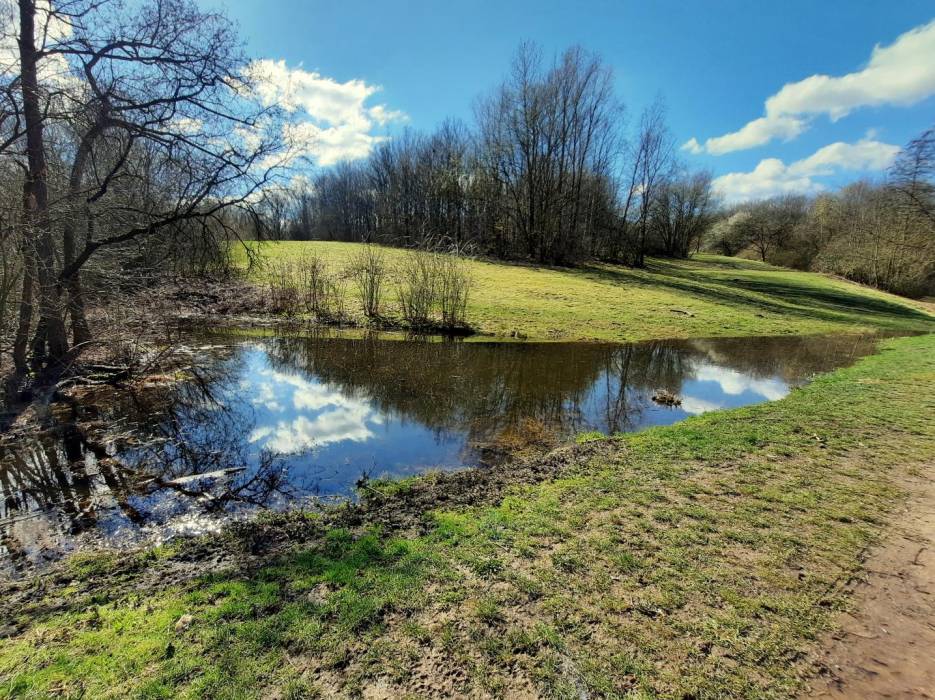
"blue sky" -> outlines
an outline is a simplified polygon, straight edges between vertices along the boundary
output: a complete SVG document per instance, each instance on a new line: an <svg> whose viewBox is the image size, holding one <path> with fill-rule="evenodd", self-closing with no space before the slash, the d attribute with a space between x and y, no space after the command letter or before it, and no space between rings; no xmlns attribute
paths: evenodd
<svg viewBox="0 0 935 700"><path fill-rule="evenodd" d="M429 131L448 115L471 120L473 100L501 81L519 42L537 41L549 55L575 43L600 54L613 69L618 94L628 106L631 119L658 94L667 100L670 126L679 145L697 139L680 154L690 166L710 168L716 176L738 175L721 181L733 200L778 191L815 191L881 171L897 147L935 122L935 24L935 8L930 0L756 3L724 0L708 2L384 2L297 0L217 0L239 24L252 56L274 62L279 87L266 95L272 102L300 92L297 112L317 126L310 130L322 143L319 162L364 155L378 139L407 125ZM796 83L773 103L771 118L724 142L706 140L735 133L766 114L765 103L786 85ZM331 98L348 108L329 112Z"/></svg>

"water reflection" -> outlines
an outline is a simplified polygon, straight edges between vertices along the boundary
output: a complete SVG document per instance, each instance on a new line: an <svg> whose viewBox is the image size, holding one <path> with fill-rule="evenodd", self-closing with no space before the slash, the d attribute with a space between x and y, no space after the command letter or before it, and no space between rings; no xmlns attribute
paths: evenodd
<svg viewBox="0 0 935 700"><path fill-rule="evenodd" d="M154 540L218 527L225 518L263 508L286 508L311 497L348 495L362 474L403 476L432 468L449 469L478 464L487 447L533 423L561 438L587 429L613 433L670 423L705 412L777 399L812 375L847 363L873 349L873 339L841 336L829 338L772 338L654 342L630 345L446 343L329 337L279 337L201 349L193 353L194 378L181 382L165 380L138 391L85 393L58 407L53 427L45 434L8 438L0 450L0 554L7 567L54 556L90 538L115 543ZM661 389L679 397L680 406L661 406L651 399Z"/></svg>
<svg viewBox="0 0 935 700"><path fill-rule="evenodd" d="M363 442L376 436L370 427L381 424L382 420L367 401L347 396L337 389L297 374L292 374L272 369L266 364L266 353L262 350L245 353L252 370L250 377L241 382L239 389L252 398L250 402L260 414L256 419L257 425L250 434L248 441L276 454L297 454L315 447L325 447L334 443Z"/></svg>

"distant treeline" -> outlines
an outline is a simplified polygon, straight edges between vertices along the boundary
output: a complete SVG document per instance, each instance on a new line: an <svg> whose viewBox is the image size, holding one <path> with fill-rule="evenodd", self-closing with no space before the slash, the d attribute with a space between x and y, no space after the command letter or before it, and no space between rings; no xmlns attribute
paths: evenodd
<svg viewBox="0 0 935 700"><path fill-rule="evenodd" d="M900 294L917 297L935 294L935 129L930 129L905 147L883 183L857 182L836 192L815 197L787 196L751 202L723 211L706 238L706 245L712 250L730 255L746 252L764 261L806 270L834 273L862 283Z"/></svg>
<svg viewBox="0 0 935 700"><path fill-rule="evenodd" d="M266 192L263 216L256 220L256 235L275 239L373 241L402 246L468 248L485 255L567 265L583 258L601 258L639 266L649 252L686 257L710 222L714 206L709 173L688 171L677 159L661 102L650 106L629 130L623 105L614 95L610 71L599 59L576 47L547 63L535 47L524 44L518 52L508 75L501 85L477 102L473 126L449 120L429 135L409 131L378 146L367 160L340 163L319 173L309 182Z"/></svg>

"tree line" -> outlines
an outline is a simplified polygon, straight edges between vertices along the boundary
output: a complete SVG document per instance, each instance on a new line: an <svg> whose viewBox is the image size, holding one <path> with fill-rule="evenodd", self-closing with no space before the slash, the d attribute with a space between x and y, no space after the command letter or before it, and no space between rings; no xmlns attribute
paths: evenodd
<svg viewBox="0 0 935 700"><path fill-rule="evenodd" d="M697 243L716 208L708 172L689 172L677 159L663 104L657 100L628 130L624 106L614 94L610 69L597 57L575 46L548 62L536 46L522 44L504 81L477 102L472 126L449 119L430 135L409 131L376 147L368 159L340 163L317 174L308 182L267 191L255 234L275 239L362 241L416 247L464 248L499 258L518 258L553 264L568 264L590 257L640 266L649 252L685 257Z"/></svg>
<svg viewBox="0 0 935 700"><path fill-rule="evenodd" d="M805 270L832 273L891 292L916 297L935 294L935 129L929 129L908 144L900 153L883 182L858 181L837 191L812 197L789 195L750 202L722 211L707 237L706 246L717 252L733 255L746 251L763 261Z"/></svg>

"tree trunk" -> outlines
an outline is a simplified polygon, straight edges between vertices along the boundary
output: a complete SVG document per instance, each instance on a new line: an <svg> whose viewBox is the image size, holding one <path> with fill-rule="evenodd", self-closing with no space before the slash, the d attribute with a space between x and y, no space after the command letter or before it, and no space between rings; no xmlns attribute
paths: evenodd
<svg viewBox="0 0 935 700"><path fill-rule="evenodd" d="M86 318L84 302L80 278L80 272L76 270L67 280L68 304L68 310L71 320L73 346L77 346L89 342L91 338L90 328ZM73 232L65 232L72 234L63 236L64 262L66 269L74 263L75 250ZM90 219L87 226L91 226Z"/></svg>
<svg viewBox="0 0 935 700"><path fill-rule="evenodd" d="M19 374L24 374L27 370L29 336L33 317L33 299L35 279L35 264L33 252L25 233L22 247L23 253L23 272L22 291L19 308L18 324L13 346L13 359L15 371Z"/></svg>
<svg viewBox="0 0 935 700"><path fill-rule="evenodd" d="M103 132L100 122L87 132L79 144L72 166L69 182L69 212L62 230L64 269L69 271L75 260L75 239L80 210L86 225L86 241L90 241L93 228L92 214L86 206L80 206L81 190L86 164L94 142ZM90 329L86 318L80 278L80 271L76 269L64 280L68 297L68 311L71 319L72 333L72 342L76 346L86 343L91 339Z"/></svg>
<svg viewBox="0 0 935 700"><path fill-rule="evenodd" d="M40 326L43 332L35 337L47 350L50 363L60 363L69 350L60 300L60 291L55 272L55 252L49 213L48 190L48 174L44 146L43 124L37 68L38 54L35 45L35 25L36 7L35 0L19 0L20 25L19 48L23 102L23 114L26 130L26 146L29 171L26 180L27 221L35 238L36 279L38 283Z"/></svg>

